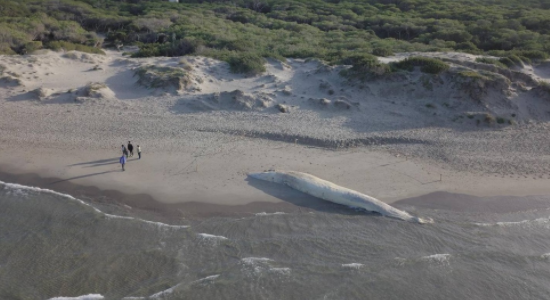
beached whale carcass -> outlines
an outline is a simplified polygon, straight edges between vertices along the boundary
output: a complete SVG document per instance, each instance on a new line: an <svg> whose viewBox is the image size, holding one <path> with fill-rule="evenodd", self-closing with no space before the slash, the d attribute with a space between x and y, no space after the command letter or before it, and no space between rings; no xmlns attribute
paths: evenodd
<svg viewBox="0 0 550 300"><path fill-rule="evenodd" d="M251 173L247 174L253 178L285 185L302 192L322 199L347 206L363 208L369 211L380 213L385 216L416 223L428 223L432 221L413 216L406 212L391 206L377 199L350 189L338 185L306 173L291 171L267 171L269 172Z"/></svg>

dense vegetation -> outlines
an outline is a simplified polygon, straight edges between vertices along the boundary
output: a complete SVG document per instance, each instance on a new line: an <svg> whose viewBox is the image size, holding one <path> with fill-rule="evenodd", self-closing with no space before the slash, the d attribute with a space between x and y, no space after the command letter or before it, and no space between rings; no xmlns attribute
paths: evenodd
<svg viewBox="0 0 550 300"><path fill-rule="evenodd" d="M198 54L230 61L233 70L243 72L257 72L262 57L317 57L330 63L357 62L359 70L373 63L369 55L386 56L399 51L442 51L455 50L476 53L484 52L507 58L499 62L509 66L531 59L545 59L550 53L550 1L544 0L236 0L182 0L178 3L138 0L0 0L0 54L26 53L43 47L48 48L83 49L87 51L99 47L102 40L96 33L104 34L106 47L139 43L141 49L135 56L172 56Z"/></svg>

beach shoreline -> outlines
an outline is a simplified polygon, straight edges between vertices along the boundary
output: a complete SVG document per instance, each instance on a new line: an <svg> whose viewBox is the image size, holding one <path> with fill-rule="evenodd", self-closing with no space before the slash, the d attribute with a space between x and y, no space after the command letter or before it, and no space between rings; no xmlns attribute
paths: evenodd
<svg viewBox="0 0 550 300"><path fill-rule="evenodd" d="M177 69L182 58L157 58L135 59L122 57L120 53L109 51L106 56L77 53L69 55L47 51L37 55L0 58L11 74L19 76L18 84L2 83L0 90L0 170L10 182L35 184L40 187L78 195L77 189L67 184L72 183L85 187L91 198L113 193L131 207L132 202L147 209L171 211L170 205L182 205L197 215L286 210L291 211L304 206L304 195L284 187L249 179L247 173L274 170L304 172L371 196L388 203L441 191L476 196L521 196L550 194L550 161L548 137L549 124L535 115L523 114L521 123L512 126L477 124L474 119L487 107L458 98L463 93L443 84L437 91L420 93L413 102L400 82L393 80L367 82L365 86L358 86L339 75L338 68L321 65L317 61L289 60L287 64L268 62L266 75L251 77L231 73L226 63L203 57L183 57L192 68L193 85L184 90L146 88L139 85L134 70L153 63ZM129 141L142 147L143 158L130 157L123 173L118 162L121 144L126 145ZM549 105L541 99L521 98L526 111L544 111ZM424 105L426 101L445 101L437 111ZM412 72L408 81L420 80L424 75ZM334 98L327 100L326 86L333 87ZM466 112L473 118L456 118L457 110ZM448 54L456 59L475 59L461 54ZM505 101L493 97L486 101Z"/></svg>

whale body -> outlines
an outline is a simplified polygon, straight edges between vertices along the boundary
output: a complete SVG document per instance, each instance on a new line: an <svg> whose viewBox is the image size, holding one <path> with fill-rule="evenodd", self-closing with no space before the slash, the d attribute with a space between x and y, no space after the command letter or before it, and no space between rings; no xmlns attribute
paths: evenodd
<svg viewBox="0 0 550 300"><path fill-rule="evenodd" d="M247 174L253 178L285 185L292 188L312 196L325 200L346 206L363 208L369 211L380 213L381 215L406 221L418 223L431 223L431 219L424 219L413 216L406 212L391 206L375 198L341 186L306 173L291 171L267 171L269 172L251 173Z"/></svg>

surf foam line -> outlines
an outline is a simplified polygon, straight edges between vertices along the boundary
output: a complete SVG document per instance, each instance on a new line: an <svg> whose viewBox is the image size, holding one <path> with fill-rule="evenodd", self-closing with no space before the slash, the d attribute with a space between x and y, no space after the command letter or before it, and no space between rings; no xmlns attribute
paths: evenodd
<svg viewBox="0 0 550 300"><path fill-rule="evenodd" d="M352 207L358 207L370 211L379 213L385 216L411 222L420 223L433 223L432 219L425 219L413 216L406 212L391 206L375 198L344 187L335 184L312 175L306 173L291 171L270 171L258 173L249 173L248 176L257 179L282 184L312 196L335 203Z"/></svg>
<svg viewBox="0 0 550 300"><path fill-rule="evenodd" d="M85 295L76 297L56 297L48 299L49 300L101 300L105 299L102 295L98 294L87 294L89 295Z"/></svg>
<svg viewBox="0 0 550 300"><path fill-rule="evenodd" d="M132 220L136 221L150 224L155 225L161 228L173 228L178 229L187 228L190 226L184 225L172 225L159 222L150 221L133 217L123 216L114 215L106 213L83 201L68 194L61 193L53 190L45 189L17 184L13 183L6 183L0 180L0 185L3 185L8 188L18 190L28 190L38 192L43 192L52 194L66 198L71 200L76 201L85 206L92 208L96 212L103 215L108 218Z"/></svg>
<svg viewBox="0 0 550 300"><path fill-rule="evenodd" d="M207 277L193 281L187 284L185 283L180 283L174 286L167 289L146 297L125 297L121 299L124 300L137 300L158 299L163 299L170 294L172 294L175 290L181 286L186 285L191 285L197 283L208 281L212 281L219 277L221 275L217 274L215 275L207 276Z"/></svg>
<svg viewBox="0 0 550 300"><path fill-rule="evenodd" d="M226 240L228 240L229 239L223 236L214 235L205 233L198 233L197 235L203 238L208 239Z"/></svg>
<svg viewBox="0 0 550 300"><path fill-rule="evenodd" d="M550 218L536 218L538 219L531 220L513 221L507 222L485 223L474 223L475 225L485 227L503 227L527 225L535 225L546 224L550 222Z"/></svg>

